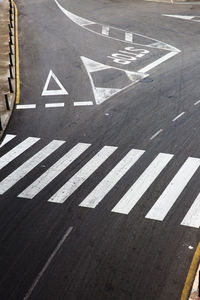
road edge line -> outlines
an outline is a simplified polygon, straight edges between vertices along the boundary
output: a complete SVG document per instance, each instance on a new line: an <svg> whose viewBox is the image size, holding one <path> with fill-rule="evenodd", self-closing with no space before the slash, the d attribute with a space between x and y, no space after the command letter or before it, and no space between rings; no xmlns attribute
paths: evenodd
<svg viewBox="0 0 200 300"><path fill-rule="evenodd" d="M184 288L183 288L180 300L187 300L189 296L190 291L192 287L193 282L195 277L196 271L197 270L200 259L200 242L199 242L192 260L187 276L185 281Z"/></svg>
<svg viewBox="0 0 200 300"><path fill-rule="evenodd" d="M19 104L20 100L20 81L19 64L19 52L18 35L18 10L16 5L14 1L15 0L12 0L13 6L14 4L15 14L15 52L16 70L16 101L15 99L16 104Z"/></svg>

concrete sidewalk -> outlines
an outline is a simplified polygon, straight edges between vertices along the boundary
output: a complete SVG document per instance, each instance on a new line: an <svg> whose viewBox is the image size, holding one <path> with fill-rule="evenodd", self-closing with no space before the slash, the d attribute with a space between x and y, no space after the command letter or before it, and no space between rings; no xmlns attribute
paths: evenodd
<svg viewBox="0 0 200 300"><path fill-rule="evenodd" d="M12 6L11 10L12 14L10 14L10 2L7 0L0 0L0 42L1 40L0 47L0 138L1 138L10 118L12 110L15 100L15 78L14 80L15 74L15 49L14 45L15 41L14 31L14 9ZM12 94L9 85L8 78L10 78L13 91ZM13 27L11 30L12 35L10 39L9 28L9 24ZM9 107L6 104L5 98L5 94L7 94ZM9 65L13 65L11 68L12 75L10 72ZM9 59L11 54L11 60ZM10 41L10 46L9 44Z"/></svg>

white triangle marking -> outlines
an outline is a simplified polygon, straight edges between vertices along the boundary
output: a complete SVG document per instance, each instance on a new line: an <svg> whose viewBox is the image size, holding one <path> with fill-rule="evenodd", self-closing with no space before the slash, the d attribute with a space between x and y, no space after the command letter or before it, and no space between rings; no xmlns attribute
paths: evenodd
<svg viewBox="0 0 200 300"><path fill-rule="evenodd" d="M68 95L68 93L56 76L52 71L51 69L50 71L47 78L42 94L42 96L46 96L61 95ZM47 90L48 88L51 77L52 77L60 88L59 90Z"/></svg>
<svg viewBox="0 0 200 300"><path fill-rule="evenodd" d="M92 73L93 72L101 71L102 70L111 69L112 67L98 62L85 57L81 57L82 60L88 72Z"/></svg>
<svg viewBox="0 0 200 300"><path fill-rule="evenodd" d="M94 97L97 105L98 105L109 99L112 96L127 88L137 82L143 78L147 77L148 75L143 73L127 71L122 69L106 65L103 64L90 59L86 57L81 56L81 59L84 65L89 77L93 91ZM123 88L119 89L115 88L111 88L95 87L91 74L93 72L101 71L107 69L113 69L118 70L125 73L127 75L128 79L132 81L132 83L130 83L126 86Z"/></svg>
<svg viewBox="0 0 200 300"><path fill-rule="evenodd" d="M120 91L121 91L121 89L107 88L96 88L95 86L95 99L97 104L101 104L102 103L108 99L112 96L116 94Z"/></svg>

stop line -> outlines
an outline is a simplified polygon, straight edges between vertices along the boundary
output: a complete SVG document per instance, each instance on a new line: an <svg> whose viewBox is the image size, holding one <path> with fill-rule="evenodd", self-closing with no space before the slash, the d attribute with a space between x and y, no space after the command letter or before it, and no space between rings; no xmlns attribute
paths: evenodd
<svg viewBox="0 0 200 300"><path fill-rule="evenodd" d="M58 204L62 204L67 203L68 198L78 190L84 183L92 180L100 167L106 164L110 165L109 161L112 156L119 151L118 147L106 145L92 152L92 145L87 143L77 143L61 157L52 165L37 178L25 180L27 186L17 197L27 199L33 199L46 188L50 187L55 189L53 184L55 179L73 163L77 162L79 166L78 171L74 174L56 191L45 201ZM33 170L38 167L49 157L61 147L65 145L66 141L58 140L53 140L46 144L37 152L34 147L39 141L43 143L45 142L39 138L33 137L29 137L15 144L10 150L0 157L0 175L3 179L0 183L0 195L3 195L16 185ZM163 170L167 168L169 163L173 163L175 155L166 153L159 153L145 168L143 172L138 178L134 178L134 183L130 186L125 187L125 193L112 209L111 212L119 214L128 215L158 178L163 179ZM155 203L146 215L145 218L159 221L163 221L173 207L179 197L199 168L200 164L200 158L188 157L180 168L173 177L170 182L166 182L166 186L158 199L154 199ZM137 165L141 163L145 150L137 149L130 149L112 168L88 194L78 206L94 210L104 199L109 192L116 191L121 179L133 168ZM200 228L200 194L199 194L181 222L181 225L197 228ZM16 159L20 159L20 166L4 178L6 168L10 167ZM7 135L3 144L2 149L11 143L14 144L15 139L15 135ZM85 152L91 156L82 166L82 156ZM30 158L26 160L23 155L29 151L34 152Z"/></svg>

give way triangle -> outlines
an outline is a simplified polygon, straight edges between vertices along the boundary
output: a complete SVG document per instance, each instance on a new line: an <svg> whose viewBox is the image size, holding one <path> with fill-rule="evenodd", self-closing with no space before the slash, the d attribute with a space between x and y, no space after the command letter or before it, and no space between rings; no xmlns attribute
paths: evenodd
<svg viewBox="0 0 200 300"><path fill-rule="evenodd" d="M42 94L42 96L46 96L61 95L68 95L68 93L56 76L52 71L51 69L50 71L47 78ZM51 78L53 78L56 83L59 87L61 89L53 90L48 90L48 88Z"/></svg>
<svg viewBox="0 0 200 300"><path fill-rule="evenodd" d="M90 80L93 91L94 97L97 105L99 105L118 93L134 84L143 78L148 76L147 74L136 72L128 71L103 64L98 62L82 56L81 59L87 72L88 76Z"/></svg>

